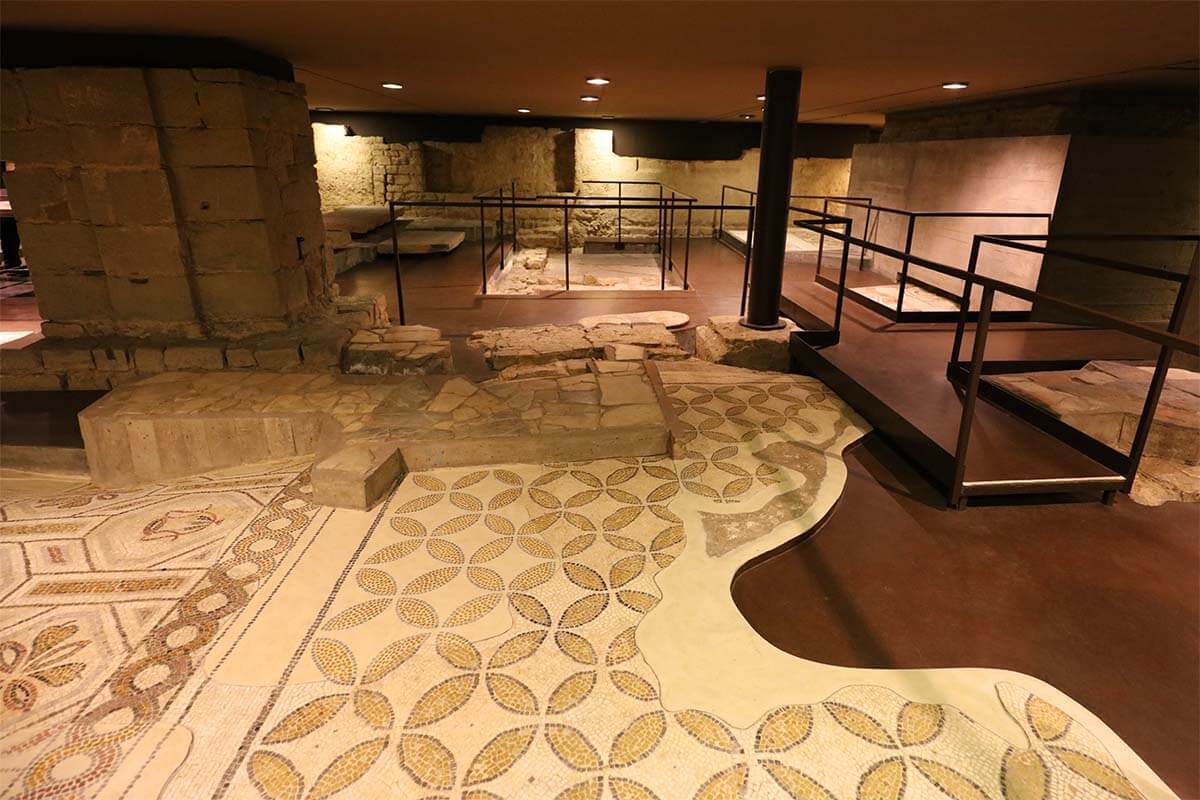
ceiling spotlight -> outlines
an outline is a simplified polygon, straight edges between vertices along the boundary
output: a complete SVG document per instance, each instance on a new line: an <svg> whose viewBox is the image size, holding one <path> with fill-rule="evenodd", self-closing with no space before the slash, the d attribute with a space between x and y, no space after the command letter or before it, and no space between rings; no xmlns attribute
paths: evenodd
<svg viewBox="0 0 1200 800"><path fill-rule="evenodd" d="M324 106L314 107L314 111L321 112L333 112L335 109L332 107Z"/></svg>
<svg viewBox="0 0 1200 800"><path fill-rule="evenodd" d="M744 113L739 115L741 119L748 120L753 119L753 115L748 113Z"/></svg>
<svg viewBox="0 0 1200 800"><path fill-rule="evenodd" d="M615 119L615 116L610 114L603 114L605 115L601 115L601 119L607 120L611 120Z"/></svg>
<svg viewBox="0 0 1200 800"><path fill-rule="evenodd" d="M941 85L943 89L950 90L962 90L968 88L969 83L964 81L953 81L944 83Z"/></svg>
<svg viewBox="0 0 1200 800"><path fill-rule="evenodd" d="M761 95L756 95L755 99L760 102L765 101L767 95L763 94L759 94Z"/></svg>
<svg viewBox="0 0 1200 800"><path fill-rule="evenodd" d="M610 82L610 80L602 77L588 77L585 82L590 85L599 86L608 85Z"/></svg>
<svg viewBox="0 0 1200 800"><path fill-rule="evenodd" d="M381 84L382 88L393 90L399 90L404 88L403 84L395 82L385 82Z"/></svg>
<svg viewBox="0 0 1200 800"><path fill-rule="evenodd" d="M580 97L580 101L587 102L600 102L600 97L592 95L584 95Z"/></svg>
<svg viewBox="0 0 1200 800"><path fill-rule="evenodd" d="M531 113L531 109L523 107L516 109L517 113L526 114Z"/></svg>

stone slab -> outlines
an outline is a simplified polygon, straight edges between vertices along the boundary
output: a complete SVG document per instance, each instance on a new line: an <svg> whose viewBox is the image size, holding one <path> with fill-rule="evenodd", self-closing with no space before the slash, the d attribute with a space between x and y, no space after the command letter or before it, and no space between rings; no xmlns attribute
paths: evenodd
<svg viewBox="0 0 1200 800"><path fill-rule="evenodd" d="M540 463L665 454L672 440L661 398L653 391L639 362L620 374L593 374L585 360L577 370L564 365L550 375L474 382L457 375L344 375L239 371L162 373L120 386L79 414L90 473L97 485L118 486L182 477L214 469L296 456L314 457L313 490L318 503L366 509L378 501L407 470L508 463ZM385 342L363 342L361 347L386 347ZM364 332L382 338L388 331ZM408 344L427 347L428 340Z"/></svg>
<svg viewBox="0 0 1200 800"><path fill-rule="evenodd" d="M402 230L396 235L396 248L401 255L426 255L450 252L456 249L465 239L464 233L455 231L432 231ZM379 254L393 254L392 238L385 231L376 238L372 237L372 243Z"/></svg>
<svg viewBox="0 0 1200 800"><path fill-rule="evenodd" d="M346 231L357 237L362 236L380 227L389 224L389 211L387 206L356 205L342 207L322 214L324 225L326 231Z"/></svg>
<svg viewBox="0 0 1200 800"><path fill-rule="evenodd" d="M588 329L607 323L658 323L669 329L685 327L689 322L691 318L685 313L667 310L656 311L636 312L596 315L584 317L579 320L579 324Z"/></svg>

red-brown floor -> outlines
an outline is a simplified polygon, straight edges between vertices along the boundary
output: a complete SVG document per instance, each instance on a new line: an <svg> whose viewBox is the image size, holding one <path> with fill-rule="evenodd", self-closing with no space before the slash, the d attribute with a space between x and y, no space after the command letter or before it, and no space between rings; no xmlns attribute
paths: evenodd
<svg viewBox="0 0 1200 800"><path fill-rule="evenodd" d="M1176 503L1157 508L1140 507L1121 495L1112 507L1097 503L1009 505L950 511L932 487L874 433L846 455L850 474L844 494L825 524L813 536L742 572L731 586L736 604L759 633L781 649L810 660L856 667L891 668L983 666L1016 670L1048 681L1098 714L1184 798L1200 797L1200 625L1200 507Z"/></svg>

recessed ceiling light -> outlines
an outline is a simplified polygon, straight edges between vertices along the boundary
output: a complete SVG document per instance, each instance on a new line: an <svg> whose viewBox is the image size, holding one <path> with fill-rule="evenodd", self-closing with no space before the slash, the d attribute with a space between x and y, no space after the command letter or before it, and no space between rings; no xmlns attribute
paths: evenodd
<svg viewBox="0 0 1200 800"><path fill-rule="evenodd" d="M756 95L755 99L761 102L766 100L766 95L764 94L759 94L761 95Z"/></svg>
<svg viewBox="0 0 1200 800"><path fill-rule="evenodd" d="M399 90L404 88L402 84L394 82L385 82L381 84L382 88L393 90Z"/></svg>
<svg viewBox="0 0 1200 800"><path fill-rule="evenodd" d="M942 83L942 88L948 90L962 90L968 88L969 83L964 81L954 81L950 82Z"/></svg>
<svg viewBox="0 0 1200 800"><path fill-rule="evenodd" d="M741 119L747 120L752 119L753 119L753 114L744 113L739 115Z"/></svg>
<svg viewBox="0 0 1200 800"><path fill-rule="evenodd" d="M318 112L330 112L334 111L334 108L326 106L321 106L313 109Z"/></svg>
<svg viewBox="0 0 1200 800"><path fill-rule="evenodd" d="M611 120L615 119L615 115L606 114L605 115L601 115L601 118L605 120Z"/></svg>
<svg viewBox="0 0 1200 800"><path fill-rule="evenodd" d="M580 101L587 102L600 102L600 97L592 95L584 95L580 97Z"/></svg>
<svg viewBox="0 0 1200 800"><path fill-rule="evenodd" d="M586 83L590 85L601 86L610 84L610 80L602 77L590 77L586 79Z"/></svg>
<svg viewBox="0 0 1200 800"><path fill-rule="evenodd" d="M523 107L516 109L517 113L526 114L531 113L531 109Z"/></svg>

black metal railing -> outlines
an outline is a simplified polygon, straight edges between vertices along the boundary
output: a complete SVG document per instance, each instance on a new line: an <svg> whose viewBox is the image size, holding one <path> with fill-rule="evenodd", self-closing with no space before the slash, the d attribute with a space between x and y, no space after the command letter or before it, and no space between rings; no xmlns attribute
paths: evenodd
<svg viewBox="0 0 1200 800"><path fill-rule="evenodd" d="M907 288L911 282L938 294L954 300L953 292L910 276L910 267L921 266L914 258L913 246L919 220L925 219L978 219L985 220L1008 219L1044 219L1048 230L1053 215L1047 212L966 211L914 211L877 205L853 199L843 199L842 204L848 208L860 208L865 210L868 227L872 211L875 215L877 230L882 214L892 214L904 218L904 244L899 256L894 256L900 263L897 278L897 300L894 308L883 306L857 293L851 293L852 300L882 311L894 321L917 321L929 317L920 311L905 316L904 303ZM816 279L833 289L833 284L821 275L821 259L818 255ZM828 213L828 202L821 211ZM810 213L814 209L802 209Z"/></svg>
<svg viewBox="0 0 1200 800"><path fill-rule="evenodd" d="M505 239L511 239L514 253L520 247L516 221L518 209L537 210L561 210L564 254L564 291L570 291L571 213L576 210L593 209L618 209L617 199L607 196L538 194L525 196L517 195L515 184L508 190L501 188L473 196L472 200L448 201L414 199L389 201L389 213L392 223L397 297L402 321L404 316L400 254L396 246L396 208L478 209L480 224L481 293L486 295L491 276L489 269L493 258L499 252L499 269L504 269ZM719 210L722 206L698 203L694 197L683 195L667 187L663 197L623 198L619 205L624 208L626 203L635 203L635 208L656 211L660 222L657 240L662 243L659 254L660 289L666 290L667 272L678 272L685 290L689 288L690 244L693 211ZM674 260L675 215L677 211L686 216L683 262L681 270ZM494 212L498 222L496 241L489 246L485 233L489 211ZM505 214L512 224L512 234L506 236L504 232ZM737 210L753 210L749 206L723 206Z"/></svg>
<svg viewBox="0 0 1200 800"><path fill-rule="evenodd" d="M1044 428L1119 475L1115 480L1101 478L1097 482L1108 499L1113 491L1129 492L1135 478L1174 352L1200 358L1200 343L1180 336L1187 301L1196 288L1200 261L1200 235L1076 235L1053 238L1056 242L1078 240L1145 242L1189 242L1197 245L1187 274L1029 243L1050 240L1048 235L975 234L967 269L961 269L855 237L849 232L850 220L813 210L803 210L816 220L796 220L793 224L843 242L843 277L838 288L838 307L832 327L834 343L840 333L842 298L845 294L844 267L848 246L854 244L882 255L909 259L914 265L963 281L959 315L947 368L947 376L963 388L962 410L953 457L953 472L947 491L951 505L960 506L966 494L988 494L987 482L965 482L966 466L976 403L981 391L981 377L985 371L985 353L996 293L1008 295L1063 314L1090 327L1122 333L1158 346L1159 352L1129 453L1113 452L1097 459L1095 453L1106 445L1079 447L1079 440L1087 435L1062 436L1062 430L1049 425ZM1044 293L978 273L979 249L985 245L1036 252L1176 283L1178 287L1166 331L1147 326ZM982 292L969 362L960 362L971 295L976 286ZM1072 479L1066 476L1060 479L1036 479L1044 483L1071 485ZM1004 371L1019 371L1021 362L1004 362ZM845 226L846 232L831 230L831 226ZM1016 479L1000 483L1030 484Z"/></svg>

